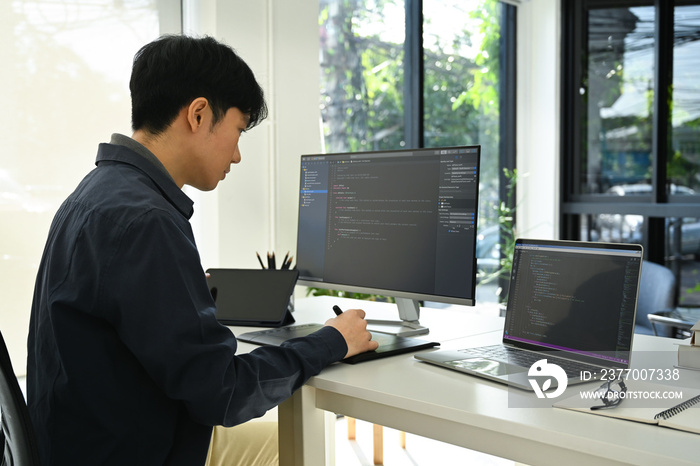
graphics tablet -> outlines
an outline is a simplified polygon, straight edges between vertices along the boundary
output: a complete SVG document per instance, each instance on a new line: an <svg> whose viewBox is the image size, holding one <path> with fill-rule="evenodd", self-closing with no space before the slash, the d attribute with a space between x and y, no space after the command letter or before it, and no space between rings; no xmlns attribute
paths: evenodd
<svg viewBox="0 0 700 466"><path fill-rule="evenodd" d="M373 340L379 342L378 350L358 354L345 359L341 362L352 364L420 350L435 347L440 343L413 338L403 337L377 332L371 332ZM262 345L269 345L278 346L289 339L306 336L320 329L323 325L317 324L303 324L266 330L249 332L238 335L237 340Z"/></svg>

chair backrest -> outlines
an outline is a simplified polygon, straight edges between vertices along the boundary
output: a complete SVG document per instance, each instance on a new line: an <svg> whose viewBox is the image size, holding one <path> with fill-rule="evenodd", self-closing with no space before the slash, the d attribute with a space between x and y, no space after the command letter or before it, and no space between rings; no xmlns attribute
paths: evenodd
<svg viewBox="0 0 700 466"><path fill-rule="evenodd" d="M15 375L4 339L0 332L0 453L3 460L1 464L9 466L32 466L40 464L35 435L25 400Z"/></svg>
<svg viewBox="0 0 700 466"><path fill-rule="evenodd" d="M651 325L648 318L648 314L674 308L676 304L676 280L672 271L664 266L648 261L644 261L642 267L638 299L636 323L637 333L641 333L654 334L651 330Z"/></svg>

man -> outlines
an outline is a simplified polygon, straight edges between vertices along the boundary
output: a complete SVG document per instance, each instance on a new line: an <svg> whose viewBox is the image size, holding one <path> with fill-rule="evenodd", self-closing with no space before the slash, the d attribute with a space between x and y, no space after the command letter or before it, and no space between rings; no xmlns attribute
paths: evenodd
<svg viewBox="0 0 700 466"><path fill-rule="evenodd" d="M89 173L59 209L52 223L36 282L28 344L28 402L44 465L114 464L204 464L213 425L232 426L257 417L290 396L305 381L336 360L378 347L366 329L363 310L352 310L328 321L323 329L308 337L291 341L281 347L260 347L250 354L235 356L237 345L232 333L216 321L214 308L188 219L193 214L192 202L180 189L185 185L211 191L242 158L238 148L239 136L267 116L263 94L250 69L230 48L210 38L165 36L141 48L134 60L131 80L133 136L113 135L111 143L99 145L95 170Z"/></svg>

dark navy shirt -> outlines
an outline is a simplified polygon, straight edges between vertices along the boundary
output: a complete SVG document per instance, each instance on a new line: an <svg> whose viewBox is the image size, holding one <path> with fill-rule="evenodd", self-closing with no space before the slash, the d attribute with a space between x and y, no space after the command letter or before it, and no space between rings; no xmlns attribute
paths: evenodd
<svg viewBox="0 0 700 466"><path fill-rule="evenodd" d="M45 465L119 465L204 464L213 425L233 426L259 416L287 398L308 379L328 365L343 358L348 349L340 332L328 326L308 337L288 342L281 347L261 347L250 353L236 356L237 343L230 330L219 324L189 222L193 202L181 191L158 161L134 151L135 140L126 145L100 144L96 167L60 207L52 223L36 281L28 343L28 404L40 447L41 457Z"/></svg>

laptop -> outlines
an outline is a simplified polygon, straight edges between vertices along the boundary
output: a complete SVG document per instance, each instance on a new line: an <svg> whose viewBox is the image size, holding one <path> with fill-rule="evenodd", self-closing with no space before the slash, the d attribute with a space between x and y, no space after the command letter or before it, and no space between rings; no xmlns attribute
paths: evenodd
<svg viewBox="0 0 700 466"><path fill-rule="evenodd" d="M517 239L515 245L502 344L458 350L441 350L414 355L418 360L496 381L527 390L537 390L529 379L537 375L535 363L546 359L548 364L556 364L566 372L568 385L595 380L610 371L629 368L643 252L642 246L634 244L616 244L551 240ZM551 388L557 385L556 380L552 380Z"/></svg>

